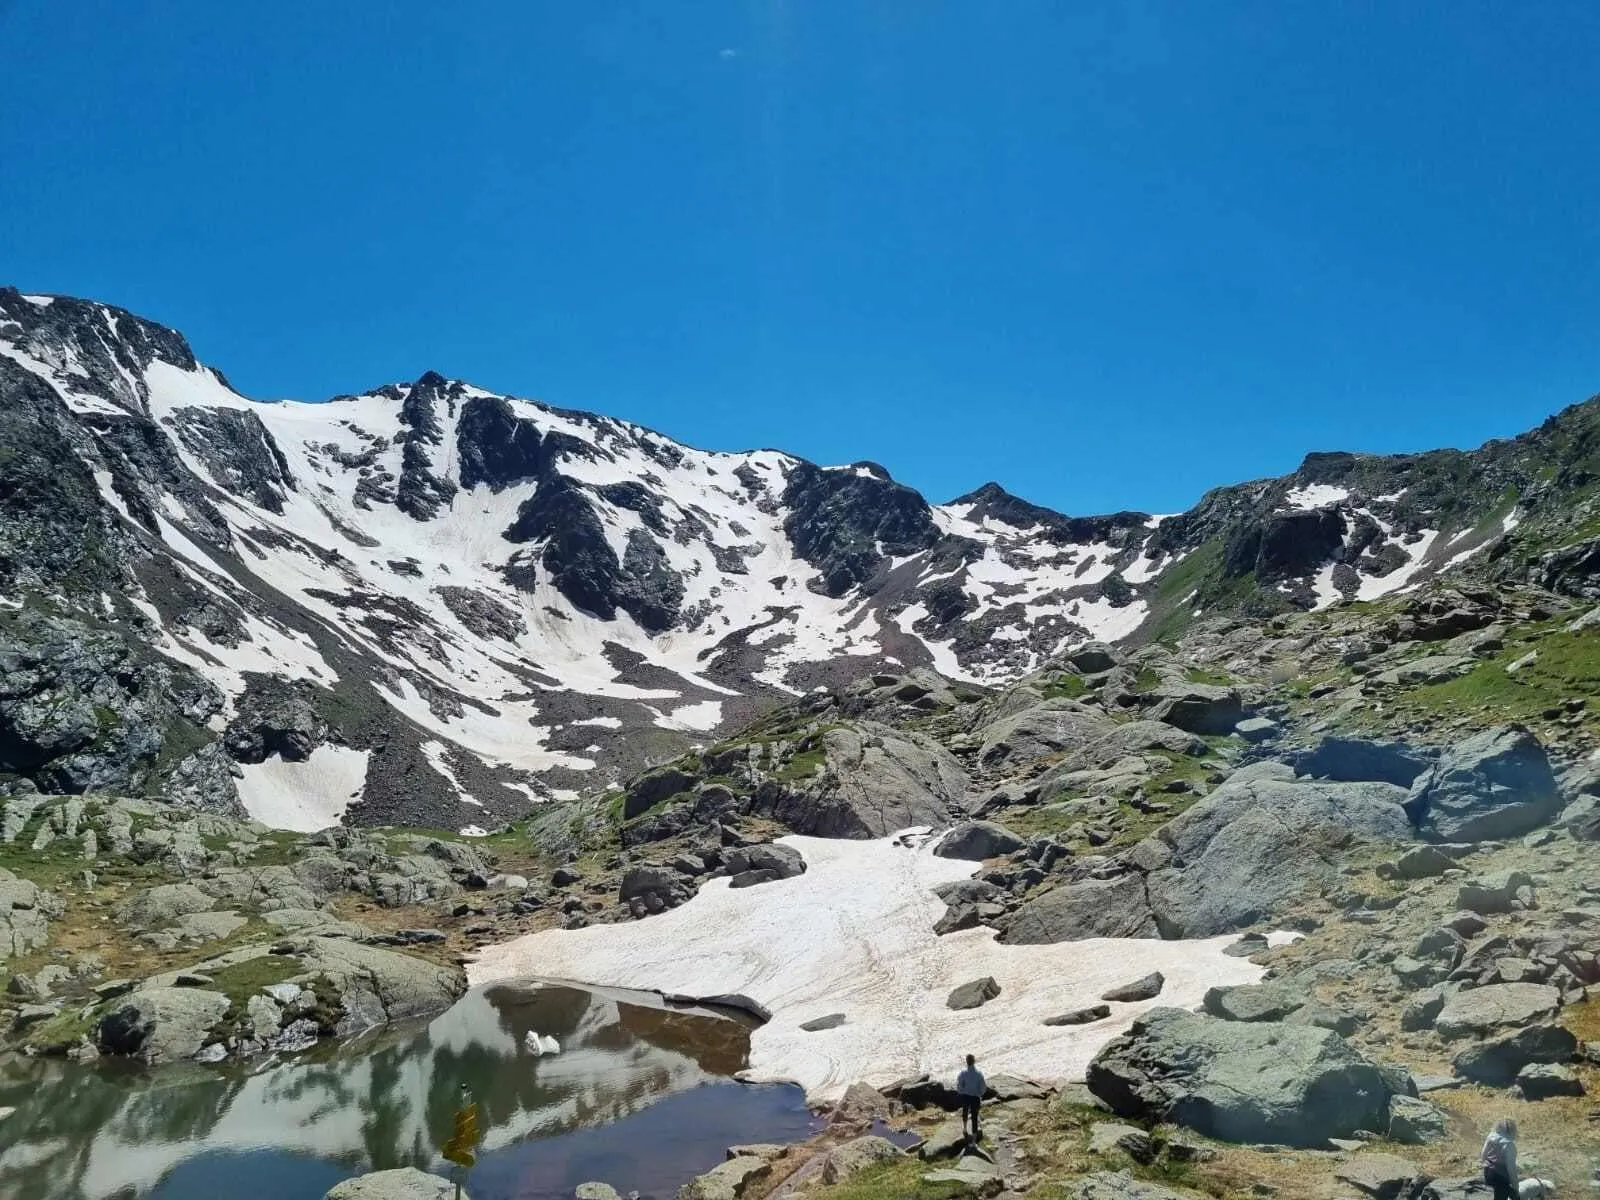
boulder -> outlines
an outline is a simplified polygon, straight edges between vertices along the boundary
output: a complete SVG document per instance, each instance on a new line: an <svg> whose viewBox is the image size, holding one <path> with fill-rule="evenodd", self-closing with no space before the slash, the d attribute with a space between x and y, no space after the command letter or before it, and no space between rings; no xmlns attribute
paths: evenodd
<svg viewBox="0 0 1600 1200"><path fill-rule="evenodd" d="M1140 1163L1150 1163L1156 1156L1155 1143L1150 1133L1137 1127L1115 1122L1097 1122L1091 1126L1090 1137L1088 1148L1091 1153L1102 1155L1121 1153Z"/></svg>
<svg viewBox="0 0 1600 1200"><path fill-rule="evenodd" d="M804 1032L820 1032L836 1028L846 1023L846 1016L842 1013L832 1013L801 1023L799 1027Z"/></svg>
<svg viewBox="0 0 1600 1200"><path fill-rule="evenodd" d="M1321 1147L1331 1138L1386 1127L1391 1086L1384 1073L1328 1029L1268 1022L1231 1022L1171 1008L1159 1008L1139 1016L1128 1032L1101 1049L1087 1069L1088 1088L1118 1115L1144 1120L1169 1121L1222 1140Z"/></svg>
<svg viewBox="0 0 1600 1200"><path fill-rule="evenodd" d="M1101 995L1100 1000L1112 1002L1137 1002L1155 998L1162 991L1165 981L1163 974L1158 970L1127 984L1110 989Z"/></svg>
<svg viewBox="0 0 1600 1200"><path fill-rule="evenodd" d="M343 1012L336 1031L342 1037L391 1022L420 1017L430 1017L450 1007L466 990L465 976L459 968L445 968L407 954L337 938L310 936L294 944L307 973L325 975L338 990Z"/></svg>
<svg viewBox="0 0 1600 1200"><path fill-rule="evenodd" d="M453 1200L457 1195L455 1185L442 1177L430 1174L413 1167L407 1167L362 1175L340 1183L326 1193L323 1200ZM466 1192L461 1192L459 1200L467 1200Z"/></svg>
<svg viewBox="0 0 1600 1200"><path fill-rule="evenodd" d="M1209 988L1203 999L1202 1010L1209 1015L1232 1021L1281 1021L1304 1006L1307 1001L1304 996L1284 986L1269 983Z"/></svg>
<svg viewBox="0 0 1600 1200"><path fill-rule="evenodd" d="M1447 1000L1434 1022L1435 1027L1444 1038L1482 1037L1503 1029L1521 1027L1539 1022L1554 1015L1561 1005L1561 993L1552 986L1529 983L1501 983L1458 992Z"/></svg>
<svg viewBox="0 0 1600 1200"><path fill-rule="evenodd" d="M1401 1094L1391 1097L1387 1132L1390 1140L1402 1144L1418 1145L1442 1140L1448 1135L1449 1119L1445 1110L1426 1100Z"/></svg>
<svg viewBox="0 0 1600 1200"><path fill-rule="evenodd" d="M120 923L133 929L151 929L174 924L180 917L211 911L215 906L213 899L194 885L187 883L173 883L142 889L134 894L117 909L117 918Z"/></svg>
<svg viewBox="0 0 1600 1200"><path fill-rule="evenodd" d="M675 1200L737 1200L750 1184L769 1175L772 1167L766 1160L755 1156L743 1156L727 1160L711 1170L691 1180L678 1189Z"/></svg>
<svg viewBox="0 0 1600 1200"><path fill-rule="evenodd" d="M871 1166L904 1157L904 1152L893 1143L879 1136L868 1135L846 1142L828 1153L821 1167L822 1183L829 1185L836 1184Z"/></svg>
<svg viewBox="0 0 1600 1200"><path fill-rule="evenodd" d="M1398 859L1394 866L1395 877L1406 880L1415 880L1439 876L1457 866L1456 861L1432 845L1414 847Z"/></svg>
<svg viewBox="0 0 1600 1200"><path fill-rule="evenodd" d="M1252 743L1260 743L1272 740L1281 734L1282 728L1276 721L1263 717L1251 717L1237 723L1232 731L1246 741Z"/></svg>
<svg viewBox="0 0 1600 1200"><path fill-rule="evenodd" d="M1063 884L1028 899L1001 922L997 940L1005 944L1034 945L1106 937L1127 938L1152 937L1158 930L1147 899L1145 875L1131 873L1109 879L1090 878Z"/></svg>
<svg viewBox="0 0 1600 1200"><path fill-rule="evenodd" d="M1553 821L1561 811L1562 801L1545 749L1531 731L1511 724L1478 733L1449 748L1413 782L1404 806L1421 836L1437 842L1472 842L1513 838Z"/></svg>
<svg viewBox="0 0 1600 1200"><path fill-rule="evenodd" d="M723 868L730 875L737 875L749 872L771 872L773 878L791 878L805 873L806 863L800 852L792 847L775 843L760 843L754 845L733 848L723 855Z"/></svg>
<svg viewBox="0 0 1600 1200"><path fill-rule="evenodd" d="M1532 878L1526 872L1511 870L1481 876L1462 884L1458 890L1456 904L1461 910L1481 914L1495 914L1509 912L1522 900L1524 891L1531 897L1533 888Z"/></svg>
<svg viewBox="0 0 1600 1200"><path fill-rule="evenodd" d="M933 853L938 857L978 862L1007 855L1023 848L1026 844L1022 838L1000 825L989 821L968 821L953 827L935 846Z"/></svg>
<svg viewBox="0 0 1600 1200"><path fill-rule="evenodd" d="M1524 1068L1533 1063L1565 1063L1572 1059L1578 1048L1577 1038L1562 1026L1540 1023L1489 1039L1472 1043L1456 1055L1451 1066L1457 1074L1471 1081L1499 1087L1509 1087Z"/></svg>
<svg viewBox="0 0 1600 1200"><path fill-rule="evenodd" d="M1515 1082L1526 1100L1535 1101L1556 1097L1577 1097L1585 1094L1585 1088L1576 1071L1571 1067L1564 1064L1531 1064L1519 1070Z"/></svg>
<svg viewBox="0 0 1600 1200"><path fill-rule="evenodd" d="M1169 864L1150 872L1146 880L1149 903L1162 937L1210 937L1262 920L1287 900L1336 882L1339 854L1357 840L1409 840L1413 833L1401 804L1406 793L1395 785L1378 782L1354 783L1275 778L1272 774L1240 771L1157 832L1156 838L1170 850Z"/></svg>
<svg viewBox="0 0 1600 1200"><path fill-rule="evenodd" d="M211 1037L211 1031L229 1009L229 999L219 992L189 987L145 987L128 994L96 1024L93 1038L101 1054L135 1057L148 1065L159 1065L193 1058Z"/></svg>
<svg viewBox="0 0 1600 1200"><path fill-rule="evenodd" d="M1385 782L1407 788L1433 762L1433 755L1398 741L1386 741L1327 735L1316 746L1293 755L1290 760L1297 774L1327 780L1350 782L1368 781Z"/></svg>
<svg viewBox="0 0 1600 1200"><path fill-rule="evenodd" d="M946 1120L929 1133L918 1148L918 1154L924 1161L933 1161L943 1158L959 1156L969 1142L960 1117L954 1117Z"/></svg>
<svg viewBox="0 0 1600 1200"><path fill-rule="evenodd" d="M596 1180L578 1184L574 1190L574 1200L622 1200L621 1194L612 1186Z"/></svg>
<svg viewBox="0 0 1600 1200"><path fill-rule="evenodd" d="M1109 1018L1111 1010L1108 1004L1099 1004L1077 1009L1044 1020L1045 1026L1073 1026L1087 1024Z"/></svg>
<svg viewBox="0 0 1600 1200"><path fill-rule="evenodd" d="M1227 734L1250 715L1237 689L1229 687L1194 683L1176 683L1159 686L1153 694L1159 699L1150 715L1154 719L1191 733L1218 735Z"/></svg>
<svg viewBox="0 0 1600 1200"><path fill-rule="evenodd" d="M822 735L823 769L800 780L767 780L758 787L751 801L754 814L772 817L795 833L826 837L881 838L912 826L944 827L967 814L968 777L956 758L930 737L866 721L831 729Z"/></svg>
<svg viewBox="0 0 1600 1200"><path fill-rule="evenodd" d="M1099 674L1115 667L1120 661L1115 649L1106 643L1098 641L1089 641L1068 652L1063 658L1070 667L1085 675Z"/></svg>
<svg viewBox="0 0 1600 1200"><path fill-rule="evenodd" d="M977 1008L1000 995L1002 989L992 977L984 977L958 986L952 990L947 999L947 1007L952 1010L965 1010Z"/></svg>
<svg viewBox="0 0 1600 1200"><path fill-rule="evenodd" d="M1394 1200L1410 1192L1409 1184L1420 1174L1418 1166L1410 1161L1391 1154L1364 1151L1351 1156L1334 1169L1335 1177L1375 1200Z"/></svg>
<svg viewBox="0 0 1600 1200"><path fill-rule="evenodd" d="M1052 699L995 720L984 731L978 759L985 767L994 768L1003 764L1018 765L1051 755L1079 750L1103 737L1113 729L1114 723L1100 708L1069 699Z"/></svg>

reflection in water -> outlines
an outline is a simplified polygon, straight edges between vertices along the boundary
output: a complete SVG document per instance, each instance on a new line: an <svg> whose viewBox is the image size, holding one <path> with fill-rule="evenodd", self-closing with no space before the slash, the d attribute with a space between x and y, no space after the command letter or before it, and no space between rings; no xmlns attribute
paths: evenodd
<svg viewBox="0 0 1600 1200"><path fill-rule="evenodd" d="M792 1139L805 1136L810 1122L797 1088L753 1088L722 1082L745 1065L749 1029L732 1019L664 1008L647 997L556 986L502 985L471 993L430 1024L248 1073L177 1067L157 1072L24 1060L0 1066L0 1105L18 1109L0 1124L0 1195L55 1200L106 1200L137 1196L163 1199L316 1200L337 1180L362 1171L405 1165L435 1167L463 1083L479 1105L483 1142L469 1188L475 1200L531 1200L570 1196L574 1184L592 1178L658 1195L716 1162L730 1142ZM529 1031L556 1036L564 1050L540 1058L523 1048Z"/></svg>

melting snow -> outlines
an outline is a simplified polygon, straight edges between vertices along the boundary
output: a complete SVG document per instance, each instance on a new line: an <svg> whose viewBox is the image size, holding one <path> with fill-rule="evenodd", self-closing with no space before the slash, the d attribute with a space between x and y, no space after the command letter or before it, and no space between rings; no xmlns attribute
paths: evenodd
<svg viewBox="0 0 1600 1200"><path fill-rule="evenodd" d="M332 745L321 745L303 762L288 761L275 756L261 763L242 766L243 776L238 783L239 796L249 816L271 828L311 833L339 824L348 806L363 789L369 752Z"/></svg>
<svg viewBox="0 0 1600 1200"><path fill-rule="evenodd" d="M1347 499L1350 494L1347 489L1325 484L1311 484L1288 491L1285 498L1290 507L1297 510L1309 510L1318 508Z"/></svg>
<svg viewBox="0 0 1600 1200"><path fill-rule="evenodd" d="M1000 946L992 930L972 929L937 937L932 927L945 910L932 887L973 875L978 865L934 857L929 848L909 848L892 839L857 841L788 837L780 840L802 852L809 869L799 877L736 890L712 880L687 905L644 921L537 933L485 948L467 970L473 984L530 976L700 996L741 992L769 1008L773 1019L752 1034L749 1076L760 1081L797 1081L815 1104L835 1100L856 1079L878 1087L921 1071L951 1077L966 1052L976 1054L984 1071L1045 1080L1081 1079L1090 1057L1151 1003L1117 1005L1112 1019L1081 1027L1046 1027L1045 1018L1092 1003L1107 989L1159 969L1167 979L1156 1005L1197 1006L1209 986L1257 982L1262 968L1222 953L1234 937L1194 941L1100 939L1044 946ZM978 1010L955 1012L944 1004L951 989L987 974L998 980L1002 994ZM845 1013L844 1025L820 1033L801 1032L800 1023L834 1012Z"/></svg>

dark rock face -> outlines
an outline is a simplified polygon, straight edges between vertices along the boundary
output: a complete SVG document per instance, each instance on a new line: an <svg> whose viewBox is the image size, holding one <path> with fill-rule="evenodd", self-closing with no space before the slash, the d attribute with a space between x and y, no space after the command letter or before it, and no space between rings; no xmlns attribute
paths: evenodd
<svg viewBox="0 0 1600 1200"><path fill-rule="evenodd" d="M456 405L462 388L460 384L450 384L435 372L427 372L411 386L401 407L401 422L405 429L402 439L402 467L396 491L395 506L418 521L429 520L454 498L458 488L453 482L435 473L428 447L438 447L442 441L442 430L437 417L437 408Z"/></svg>
<svg viewBox="0 0 1600 1200"><path fill-rule="evenodd" d="M927 502L913 490L872 473L859 474L852 470L828 470L800 462L790 474L782 500L791 511L784 525L798 556L819 569L824 593L835 597L871 579L888 556L906 555L931 547L940 537Z"/></svg>
<svg viewBox="0 0 1600 1200"><path fill-rule="evenodd" d="M469 490L483 483L496 492L513 484L541 477L546 466L540 432L534 422L516 417L509 402L505 398L471 397L462 404L457 426L458 475L462 487Z"/></svg>
<svg viewBox="0 0 1600 1200"><path fill-rule="evenodd" d="M318 710L317 698L312 688L304 683L288 683L275 676L250 675L245 692L236 703L236 714L224 735L224 743L232 758L245 763L259 763L275 754L287 761L303 761L326 739L328 730Z"/></svg>
<svg viewBox="0 0 1600 1200"><path fill-rule="evenodd" d="M509 607L491 597L463 587L444 585L434 589L455 617L470 631L479 636L514 642L526 633L526 625L521 616Z"/></svg>
<svg viewBox="0 0 1600 1200"><path fill-rule="evenodd" d="M26 610L0 616L0 770L27 776L45 791L75 793L98 789L138 795L155 785L180 757L212 740L203 723L223 707L221 693L186 668L133 648L119 633ZM238 811L230 780L227 794L213 798L217 811Z"/></svg>
<svg viewBox="0 0 1600 1200"><path fill-rule="evenodd" d="M1407 812L1423 836L1442 842L1476 841L1517 837L1554 820L1562 808L1560 793L1544 748L1533 734L1520 726L1506 726L1473 735L1445 751L1436 763L1414 781L1405 803Z"/></svg>
<svg viewBox="0 0 1600 1200"><path fill-rule="evenodd" d="M1269 1022L1251 1023L1227 1021L1163 1007L1140 1016L1128 1033L1108 1044L1091 1063L1086 1078L1090 1090L1120 1116L1173 1122L1225 1141L1323 1147L1331 1137L1348 1137L1358 1129L1386 1129L1390 1089L1382 1071L1328 1030Z"/></svg>
<svg viewBox="0 0 1600 1200"><path fill-rule="evenodd" d="M1299 577L1313 572L1343 549L1344 517L1333 508L1272 514L1263 522L1239 529L1224 549L1225 567L1229 575L1238 576L1254 572L1259 581L1269 582Z"/></svg>
<svg viewBox="0 0 1600 1200"><path fill-rule="evenodd" d="M255 412L237 409L205 409L189 407L176 410L171 416L178 437L191 452L204 463L213 480L226 491L243 496L270 512L283 513L286 493L297 489L287 460Z"/></svg>

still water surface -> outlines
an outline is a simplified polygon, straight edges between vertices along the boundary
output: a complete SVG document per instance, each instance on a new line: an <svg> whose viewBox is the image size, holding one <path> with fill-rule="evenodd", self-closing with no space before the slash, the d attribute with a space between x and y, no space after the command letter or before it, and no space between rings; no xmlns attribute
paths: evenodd
<svg viewBox="0 0 1600 1200"><path fill-rule="evenodd" d="M729 1078L746 1064L749 1029L735 1019L662 1007L653 997L529 983L473 991L436 1020L312 1057L236 1071L181 1066L154 1072L23 1060L0 1064L0 1105L17 1111L0 1122L0 1197L51 1200L318 1200L336 1181L364 1171L406 1165L444 1171L435 1149L448 1134L463 1082L479 1104L483 1144L466 1188L474 1200L569 1200L576 1184L592 1179L659 1198L720 1160L727 1144L799 1140L815 1127L798 1088L740 1085ZM523 1046L528 1032L556 1036L564 1050L538 1058Z"/></svg>

